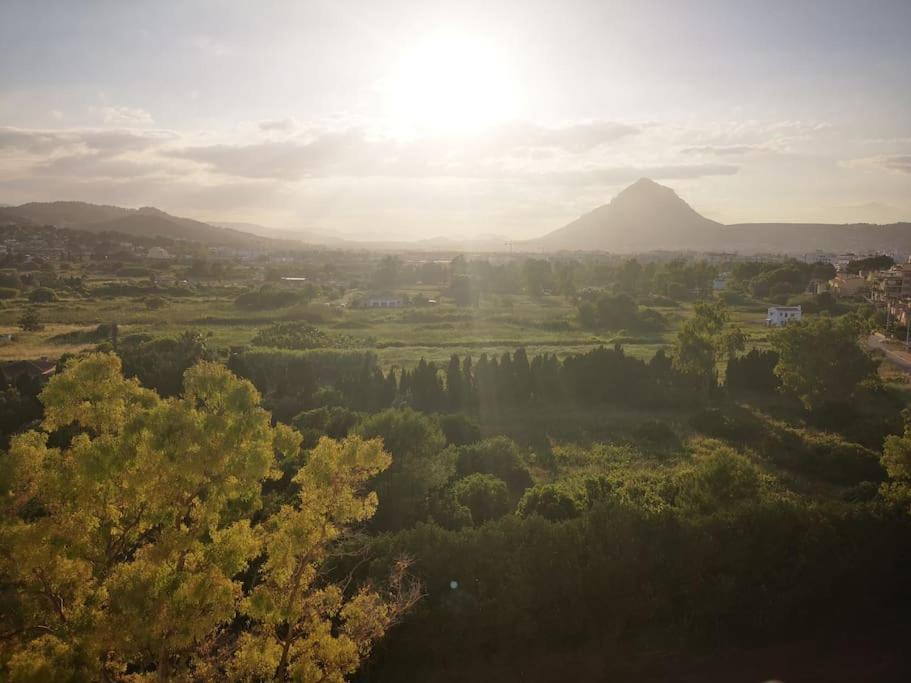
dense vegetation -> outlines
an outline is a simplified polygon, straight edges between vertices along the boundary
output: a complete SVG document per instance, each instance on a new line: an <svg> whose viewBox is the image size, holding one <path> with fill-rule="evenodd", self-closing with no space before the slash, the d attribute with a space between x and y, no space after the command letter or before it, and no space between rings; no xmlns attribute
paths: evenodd
<svg viewBox="0 0 911 683"><path fill-rule="evenodd" d="M543 660L624 662L658 652L709 653L816 637L857 637L902 626L909 603L911 472L906 387L857 343L879 319L868 305L811 292L833 274L831 266L793 261L716 263L687 259L606 257L404 259L391 255L329 254L264 263L216 261L201 253L166 265L126 257L101 238L93 243L104 256L83 267L6 259L0 285L12 291L0 304L0 317L14 333L2 348L11 357L61 356L54 379L0 375L0 483L3 493L0 677L16 680L134 680L154 679L337 680L354 674L364 680L551 680ZM775 331L762 326L766 304L777 301L803 304L805 321ZM402 294L403 309L363 310L356 304L370 287Z"/></svg>

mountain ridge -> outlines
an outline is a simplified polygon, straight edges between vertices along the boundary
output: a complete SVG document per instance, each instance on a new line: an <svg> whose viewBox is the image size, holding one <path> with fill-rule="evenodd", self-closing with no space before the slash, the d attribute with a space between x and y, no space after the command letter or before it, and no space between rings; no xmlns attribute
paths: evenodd
<svg viewBox="0 0 911 683"><path fill-rule="evenodd" d="M209 223L176 216L150 206L134 209L76 201L32 202L16 206L0 206L0 224L43 225L145 237L157 236L222 246L243 247L295 243L343 249L361 249L427 251L523 252L602 251L617 253L643 253L655 251L770 253L797 254L819 250L836 252L897 251L911 254L911 221L886 224L862 223L837 224L821 223L742 223L725 225L702 216L672 189L643 177L617 194L609 203L599 206L558 229L531 240L511 240L493 235L475 239L435 237L412 240L359 240L313 230L280 230L250 223Z"/></svg>
<svg viewBox="0 0 911 683"><path fill-rule="evenodd" d="M838 224L816 223L743 223L725 225L702 216L672 189L643 177L623 190L607 204L600 206L565 225L540 237L522 242L522 246L539 251L608 251L620 253L638 253L652 251L737 251L745 253L771 252L776 253L805 253L815 251L885 251L898 250L911 253L911 222L901 222L883 225L867 223Z"/></svg>

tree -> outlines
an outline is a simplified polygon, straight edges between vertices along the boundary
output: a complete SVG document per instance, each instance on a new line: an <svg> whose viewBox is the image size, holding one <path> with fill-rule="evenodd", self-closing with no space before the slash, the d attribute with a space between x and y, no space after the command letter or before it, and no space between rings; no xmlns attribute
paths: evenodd
<svg viewBox="0 0 911 683"><path fill-rule="evenodd" d="M52 302L57 300L56 292L52 289L45 287L37 287L30 292L28 296L29 301L35 303L43 303Z"/></svg>
<svg viewBox="0 0 911 683"><path fill-rule="evenodd" d="M201 363L186 372L183 395L166 399L122 376L119 358L111 354L94 354L69 362L64 372L52 378L40 396L46 413L40 429L16 436L3 463L2 578L9 590L2 618L6 639L2 667L12 680L220 680L231 677L261 680L338 680L354 671L370 646L417 596L400 571L386 592L365 586L352 592L326 578L320 568L349 527L372 516L377 496L361 493L366 480L389 466L389 457L377 440L321 441L294 477L297 497L276 510L263 508L262 485L276 475L278 461L296 456L301 436L286 426L273 427L254 387L214 363Z"/></svg>
<svg viewBox="0 0 911 683"><path fill-rule="evenodd" d="M505 482L494 475L475 473L457 481L453 487L455 498L459 503L470 511L473 524L477 526L503 516L509 512L510 504L510 496Z"/></svg>
<svg viewBox="0 0 911 683"><path fill-rule="evenodd" d="M386 255L380 261L374 276L374 280L377 286L382 287L392 287L397 283L402 265L401 259L397 256L391 255Z"/></svg>
<svg viewBox="0 0 911 683"><path fill-rule="evenodd" d="M709 513L727 509L743 503L755 502L759 495L761 482L758 469L745 457L728 446L716 441L706 440L695 444L695 465L678 476L678 502L684 507L698 512Z"/></svg>
<svg viewBox="0 0 911 683"><path fill-rule="evenodd" d="M881 463L890 480L881 484L880 491L885 498L904 508L911 515L911 429L907 424L903 435L892 435L886 438L881 459Z"/></svg>
<svg viewBox="0 0 911 683"><path fill-rule="evenodd" d="M30 306L25 309L17 322L18 327L23 331L29 332L42 330L43 326L40 321L40 318L36 307Z"/></svg>
<svg viewBox="0 0 911 683"><path fill-rule="evenodd" d="M675 340L674 349L674 368L683 375L688 377L707 393L717 386L717 365L725 357L730 358L744 346L744 335L739 328L726 329L729 319L727 311L722 302L714 303L697 303L694 309L694 316L686 320Z"/></svg>
<svg viewBox="0 0 911 683"><path fill-rule="evenodd" d="M773 346L780 356L775 371L785 391L795 396L810 410L816 409L828 402L848 401L854 396L861 382L876 379L877 364L858 344L860 328L856 318L846 316L836 319L821 317L787 325L776 332L772 340Z"/></svg>
<svg viewBox="0 0 911 683"><path fill-rule="evenodd" d="M373 480L372 487L382 501L372 524L380 530L396 530L410 526L426 517L428 496L431 491L446 484L454 471L453 454L444 451L445 438L435 419L407 408L387 410L369 417L360 424L357 431L362 438L369 439L381 438L385 449L394 456L392 466Z"/></svg>
<svg viewBox="0 0 911 683"><path fill-rule="evenodd" d="M136 377L143 385L153 389L163 396L175 396L180 392L182 380L185 372L199 361L212 359L212 355L206 346L206 340L198 331L186 330L176 338L163 337L134 344L124 343L120 345L119 352L123 361L124 373L129 377Z"/></svg>

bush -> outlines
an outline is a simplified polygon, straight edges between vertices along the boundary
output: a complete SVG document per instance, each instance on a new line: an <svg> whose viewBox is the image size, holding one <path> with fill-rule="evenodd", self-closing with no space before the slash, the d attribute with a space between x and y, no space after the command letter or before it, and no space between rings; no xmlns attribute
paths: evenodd
<svg viewBox="0 0 911 683"><path fill-rule="evenodd" d="M533 516L540 516L547 520L555 522L574 518L580 516L585 509L578 496L561 484L545 484L533 487L526 491L518 505L517 512L520 517L527 518Z"/></svg>
<svg viewBox="0 0 911 683"><path fill-rule="evenodd" d="M494 476L486 474L475 473L457 481L453 487L454 497L459 503L470 511L472 522L476 526L501 517L509 512L510 506L510 496L505 482Z"/></svg>
<svg viewBox="0 0 911 683"><path fill-rule="evenodd" d="M162 308L167 304L167 300L162 297L158 296L150 296L145 298L144 302L146 306L149 310L158 310Z"/></svg>
<svg viewBox="0 0 911 683"><path fill-rule="evenodd" d="M304 293L280 289L270 285L263 285L260 289L242 294L235 299L235 305L240 308L257 309L272 309L286 307L306 300Z"/></svg>
<svg viewBox="0 0 911 683"><path fill-rule="evenodd" d="M0 300L9 299L13 299L19 296L19 290L14 288L4 287L0 287Z"/></svg>
<svg viewBox="0 0 911 683"><path fill-rule="evenodd" d="M760 490L760 480L759 471L748 459L731 448L718 442L697 442L695 455L696 461L692 468L683 472L678 479L679 489L677 499L681 506L697 512L708 513L728 509L734 506L757 502Z"/></svg>
<svg viewBox="0 0 911 683"><path fill-rule="evenodd" d="M456 413L438 416L440 427L446 438L447 445L461 446L471 444L480 441L481 437L481 431L479 426L475 420L461 413Z"/></svg>
<svg viewBox="0 0 911 683"><path fill-rule="evenodd" d="M115 275L122 277L150 277L154 275L154 271L148 268L140 266L125 266L115 270Z"/></svg>
<svg viewBox="0 0 911 683"><path fill-rule="evenodd" d="M456 469L457 476L464 477L477 473L491 475L505 482L511 492L516 498L532 485L532 479L518 446L514 441L504 436L499 436L470 445L457 448Z"/></svg>
<svg viewBox="0 0 911 683"><path fill-rule="evenodd" d="M28 296L29 301L36 303L43 303L52 302L57 300L57 296L54 290L46 287L38 287L31 291Z"/></svg>
<svg viewBox="0 0 911 683"><path fill-rule="evenodd" d="M353 345L353 339L345 336L335 336L331 337L316 327L302 322L286 322L275 324L268 328L261 329L251 341L252 345L295 350L303 350L319 348L345 348Z"/></svg>

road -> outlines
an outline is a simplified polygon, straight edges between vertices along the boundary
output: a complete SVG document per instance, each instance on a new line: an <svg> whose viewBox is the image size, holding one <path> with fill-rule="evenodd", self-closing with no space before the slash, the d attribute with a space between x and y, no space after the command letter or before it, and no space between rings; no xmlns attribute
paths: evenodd
<svg viewBox="0 0 911 683"><path fill-rule="evenodd" d="M876 333L869 336L866 340L866 345L869 350L879 350L893 363L907 373L911 373L911 352L902 348L898 348L892 343L887 342L886 338L880 333Z"/></svg>

